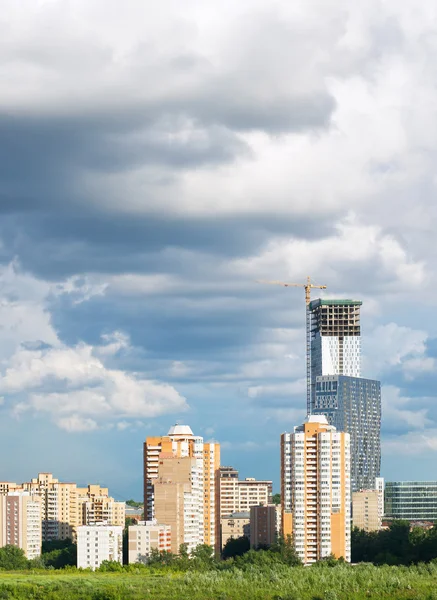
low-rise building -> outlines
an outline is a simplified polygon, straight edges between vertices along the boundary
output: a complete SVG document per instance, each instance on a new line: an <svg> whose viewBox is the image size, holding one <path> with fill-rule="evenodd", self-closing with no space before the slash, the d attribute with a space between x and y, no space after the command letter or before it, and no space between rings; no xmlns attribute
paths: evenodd
<svg viewBox="0 0 437 600"><path fill-rule="evenodd" d="M140 523L136 525L129 526L128 531L128 560L129 564L134 563L146 563L150 557L152 550L156 550L160 552L171 552L171 527L168 525L160 524L155 520Z"/></svg>
<svg viewBox="0 0 437 600"><path fill-rule="evenodd" d="M399 519L411 521L437 521L437 481L400 481L398 482L386 482L384 493L385 517L393 519Z"/></svg>
<svg viewBox="0 0 437 600"><path fill-rule="evenodd" d="M35 496L23 491L12 492L12 491L0 496L0 546L11 545L21 548L29 560L37 557L41 554L42 536L42 528L41 511L42 505L40 496Z"/></svg>
<svg viewBox="0 0 437 600"><path fill-rule="evenodd" d="M246 511L244 512L236 512L221 518L221 530L222 550L229 539L233 539L245 536L250 538L250 512Z"/></svg>
<svg viewBox="0 0 437 600"><path fill-rule="evenodd" d="M99 568L103 561L115 561L122 564L122 540L123 528L119 526L102 525L82 526L77 527L77 567L95 569Z"/></svg>
<svg viewBox="0 0 437 600"><path fill-rule="evenodd" d="M381 521L379 505L380 505L380 492L377 490L361 490L352 494L352 520L353 526L366 531L378 531L381 527Z"/></svg>

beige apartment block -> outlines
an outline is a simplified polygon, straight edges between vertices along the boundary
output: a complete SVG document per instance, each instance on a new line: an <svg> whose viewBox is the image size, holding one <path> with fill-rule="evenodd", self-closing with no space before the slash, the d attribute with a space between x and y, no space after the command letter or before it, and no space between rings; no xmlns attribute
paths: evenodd
<svg viewBox="0 0 437 600"><path fill-rule="evenodd" d="M129 564L134 563L147 563L153 550L160 552L171 552L171 526L160 524L156 521L143 522L128 527L128 560Z"/></svg>
<svg viewBox="0 0 437 600"><path fill-rule="evenodd" d="M268 505L264 506L252 506L250 509L250 546L255 549L261 546L265 546L269 547L276 542L278 531L278 511L276 505Z"/></svg>
<svg viewBox="0 0 437 600"><path fill-rule="evenodd" d="M220 446L216 443L205 443L202 437L195 436L189 427L184 425L174 425L165 436L148 437L144 444L144 512L147 521L157 519L160 523L171 524L168 520L163 520L162 515L164 510L168 519L172 519L172 545L178 552L180 543L186 543L191 548L198 544L206 543L219 551L220 501L218 485L218 472L220 461ZM191 506L193 516L192 523L187 530L188 522L184 525L182 534L182 526L175 523L181 520L180 514L172 514L168 507L158 506L159 502L163 502L166 497L174 508L179 505L181 491L187 482L180 480L185 478L185 472L175 481L167 477L168 464L160 464L162 456L168 460L172 457L179 459L190 458L191 482L191 490L186 504ZM180 467L184 469L188 461L183 461ZM157 488L159 484L159 500Z"/></svg>
<svg viewBox="0 0 437 600"><path fill-rule="evenodd" d="M75 483L60 482L50 473L39 473L37 477L21 484L6 482L0 482L0 496L12 491L25 491L41 499L42 541L48 541L58 539L75 538L77 526L103 522L112 525L124 527L125 519L125 502L115 502L113 498L109 497L107 488L103 488L98 485L90 485L85 488L78 488Z"/></svg>
<svg viewBox="0 0 437 600"><path fill-rule="evenodd" d="M221 533L222 549L230 539L235 539L243 536L250 537L250 512L236 512L221 518L220 522L221 524Z"/></svg>
<svg viewBox="0 0 437 600"><path fill-rule="evenodd" d="M113 498L109 496L108 488L103 488L96 484L92 484L85 488L77 488L78 500L78 515L79 525L90 525L100 523L105 523L109 525L125 527L125 514L126 506L124 502L116 502Z"/></svg>
<svg viewBox="0 0 437 600"><path fill-rule="evenodd" d="M346 561L350 561L350 443L349 433L338 432L334 426L329 425L325 415L310 415L303 425L294 428L294 433L290 436L291 469L284 474L291 479L283 481L283 489L290 485L291 493L292 533L296 550L305 564L310 564L333 553L337 558L344 557Z"/></svg>
<svg viewBox="0 0 437 600"><path fill-rule="evenodd" d="M40 496L35 496L23 491L11 491L0 495L0 546L11 545L21 548L29 560L37 557L41 554L42 536L42 525L41 514L42 504Z"/></svg>
<svg viewBox="0 0 437 600"><path fill-rule="evenodd" d="M203 498L199 493L199 485L197 469L197 460L193 457L178 457L171 454L162 453L159 462L158 477L154 483L155 513L156 521L170 526L172 534L171 539L171 551L177 555L182 544L186 544L189 552L203 542Z"/></svg>
<svg viewBox="0 0 437 600"><path fill-rule="evenodd" d="M381 527L381 518L379 513L380 493L376 490L364 490L352 493L352 520L353 526L366 531L378 531Z"/></svg>
<svg viewBox="0 0 437 600"><path fill-rule="evenodd" d="M232 513L241 512L248 512L252 506L271 504L272 496L272 481L262 480L257 480L253 478L247 478L240 481L238 471L232 467L220 467L219 475L220 491L220 508L221 518Z"/></svg>

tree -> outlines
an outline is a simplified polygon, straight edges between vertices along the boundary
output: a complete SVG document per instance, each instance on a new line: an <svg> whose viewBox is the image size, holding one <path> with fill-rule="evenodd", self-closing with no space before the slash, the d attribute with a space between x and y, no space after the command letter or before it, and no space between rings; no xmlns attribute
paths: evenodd
<svg viewBox="0 0 437 600"><path fill-rule="evenodd" d="M41 559L46 567L52 567L56 569L64 568L67 566L76 566L77 562L77 546L73 543L71 539L66 539L64 540L55 540L47 542L43 542Z"/></svg>
<svg viewBox="0 0 437 600"><path fill-rule="evenodd" d="M283 536L279 536L275 544L271 545L270 552L279 554L282 562L290 566L298 566L302 565L302 561L296 551L293 543L292 536L288 534L285 538Z"/></svg>
<svg viewBox="0 0 437 600"><path fill-rule="evenodd" d="M125 501L126 505L135 508L143 508L143 504L142 502L138 502L132 499L130 499Z"/></svg>
<svg viewBox="0 0 437 600"><path fill-rule="evenodd" d="M248 536L242 536L238 538L232 538L228 539L223 549L222 554L223 559L226 559L242 555L250 550L250 542Z"/></svg>
<svg viewBox="0 0 437 600"><path fill-rule="evenodd" d="M272 496L272 503L276 505L280 505L281 503L281 497L280 493L277 493Z"/></svg>
<svg viewBox="0 0 437 600"><path fill-rule="evenodd" d="M27 569L29 565L29 562L25 555L23 550L19 548L12 545L6 545L0 548L0 569L9 570L20 570Z"/></svg>

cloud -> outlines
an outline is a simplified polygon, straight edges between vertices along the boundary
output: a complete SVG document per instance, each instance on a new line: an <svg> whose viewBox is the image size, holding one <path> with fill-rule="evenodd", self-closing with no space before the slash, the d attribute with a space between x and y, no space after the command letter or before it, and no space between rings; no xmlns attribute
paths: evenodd
<svg viewBox="0 0 437 600"><path fill-rule="evenodd" d="M392 426L401 424L412 429L424 429L434 422L428 417L428 409L424 408L413 409L411 405L415 406L420 405L420 400L410 398L403 396L400 389L394 386L383 386L381 391L382 403L382 411L384 420Z"/></svg>
<svg viewBox="0 0 437 600"><path fill-rule="evenodd" d="M65 430L69 432L87 432L94 431L98 427L97 423L93 420L88 418L84 418L76 414L73 415L56 419L56 423L60 428Z"/></svg>
<svg viewBox="0 0 437 600"><path fill-rule="evenodd" d="M390 456L410 456L427 455L431 452L437 451L437 429L431 428L422 432L414 431L398 436L389 438L383 441L382 446L383 452Z"/></svg>
<svg viewBox="0 0 437 600"><path fill-rule="evenodd" d="M9 364L0 380L0 392L18 400L20 412L27 410L37 413L48 413L59 426L70 431L83 430L91 430L91 423L99 423L124 417L133 418L146 417L150 419L164 414L183 411L187 409L186 401L172 386L119 370L107 368L102 360L105 355L105 345L97 348L82 343L74 347L43 348L36 350L19 349L10 359ZM112 348L111 337L106 337ZM22 400L23 394L27 398Z"/></svg>

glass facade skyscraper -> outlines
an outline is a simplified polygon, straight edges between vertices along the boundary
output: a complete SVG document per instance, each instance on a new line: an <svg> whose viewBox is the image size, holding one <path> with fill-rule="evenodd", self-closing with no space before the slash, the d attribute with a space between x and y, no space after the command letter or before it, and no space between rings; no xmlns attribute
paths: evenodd
<svg viewBox="0 0 437 600"><path fill-rule="evenodd" d="M350 433L351 455L351 485L352 491L375 488L375 480L380 474L381 453L380 436L381 410L381 387L379 381L342 375L329 375L316 377L315 394L315 400L313 414L326 416L330 425L335 426L337 430Z"/></svg>
<svg viewBox="0 0 437 600"><path fill-rule="evenodd" d="M310 351L310 387L308 413L326 416L330 425L335 426L337 430L349 433L351 440L351 483L352 491L375 488L375 481L380 475L381 450L380 443L381 401L381 382L361 377L361 332L360 317L361 301L348 299L317 299L309 303Z"/></svg>
<svg viewBox="0 0 437 600"><path fill-rule="evenodd" d="M318 299L309 303L310 321L310 335L311 339L310 346L311 363L310 370L310 405L308 409L308 414L312 413L315 401L316 377L330 375L345 375L353 377L361 377L361 354L360 307L363 302L356 300Z"/></svg>

